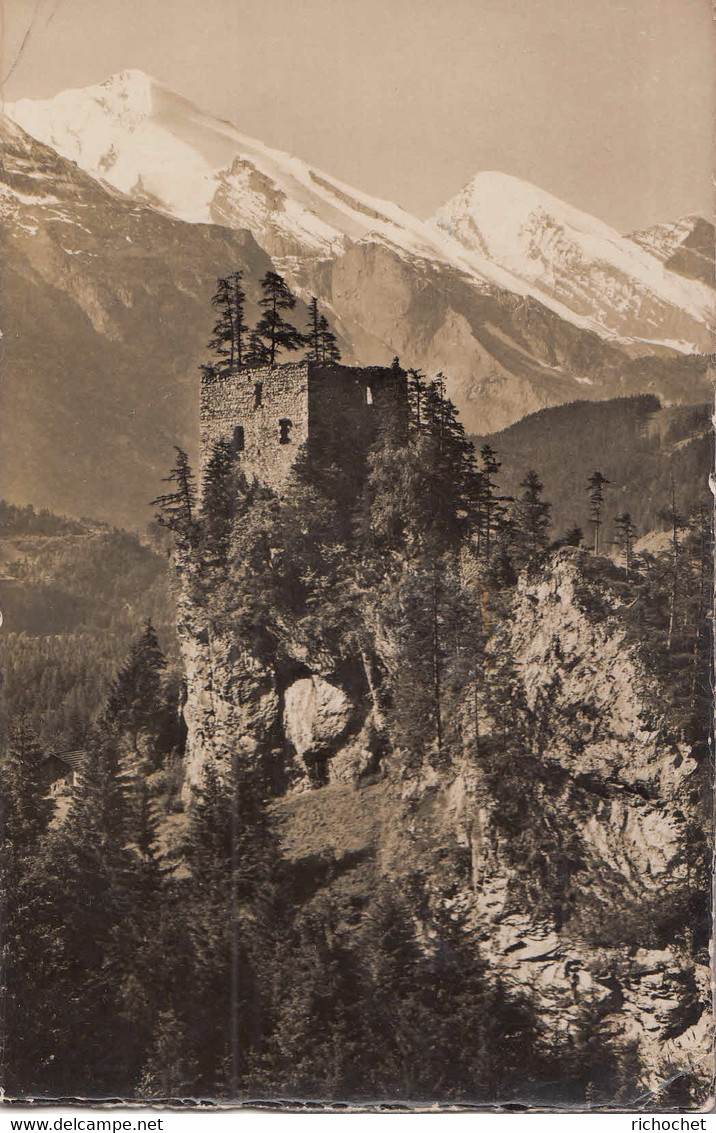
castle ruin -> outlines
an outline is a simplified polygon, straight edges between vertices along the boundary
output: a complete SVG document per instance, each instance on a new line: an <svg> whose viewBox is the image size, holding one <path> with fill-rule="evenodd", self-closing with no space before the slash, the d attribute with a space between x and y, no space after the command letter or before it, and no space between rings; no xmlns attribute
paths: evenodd
<svg viewBox="0 0 716 1133"><path fill-rule="evenodd" d="M398 367L352 367L301 360L273 366L243 367L224 377L203 378L201 392L201 464L203 472L218 441L228 442L238 455L243 471L278 492L285 485L302 445L318 453L334 450L364 452L374 441L382 421L407 421L407 390L405 373Z"/></svg>

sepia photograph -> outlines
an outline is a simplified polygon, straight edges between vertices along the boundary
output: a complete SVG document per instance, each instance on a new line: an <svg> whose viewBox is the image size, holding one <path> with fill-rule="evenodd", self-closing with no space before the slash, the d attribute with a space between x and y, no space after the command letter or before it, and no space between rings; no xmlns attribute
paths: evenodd
<svg viewBox="0 0 716 1133"><path fill-rule="evenodd" d="M716 40L710 0L14 0L1 0L0 216L0 1096L5 1107L53 1104L334 1111L697 1114L713 1105L713 524L715 304L713 196Z"/></svg>

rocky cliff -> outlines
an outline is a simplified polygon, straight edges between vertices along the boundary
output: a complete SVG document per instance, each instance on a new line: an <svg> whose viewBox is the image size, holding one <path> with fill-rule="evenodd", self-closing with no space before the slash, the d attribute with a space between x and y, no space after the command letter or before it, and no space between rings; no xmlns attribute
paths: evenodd
<svg viewBox="0 0 716 1133"><path fill-rule="evenodd" d="M564 549L539 578L521 577L509 612L487 646L484 685L464 706L463 748L447 766L407 765L400 750L389 751L369 667L311 654L303 642L289 641L278 665L261 664L231 637L213 637L197 608L184 601L180 628L188 685L185 713L189 732L186 795L200 783L203 765L212 755L226 765L237 745L272 767L279 797L274 807L288 857L299 865L327 853L337 859L330 884L350 884L354 899L380 875L403 879L420 875L434 905L453 911L508 990L532 993L547 1034L606 1033L623 1056L639 1054L643 1092L657 1094L671 1078L685 1078L705 1098L710 1084L711 987L706 916L705 830L709 825L708 776L701 753L678 739L667 709L671 692L649 667L630 589L620 569L581 550ZM390 636L384 633L376 644L389 654Z"/></svg>
<svg viewBox="0 0 716 1133"><path fill-rule="evenodd" d="M217 632L208 613L186 595L189 578L186 564L182 565L184 590L178 598L178 631L187 688L184 716L187 727L185 800L201 785L205 764L212 759L223 773L228 774L237 751L253 762L260 763L277 793L297 793L338 781L354 783L378 765L378 726L367 673L362 663L348 664L288 634L273 665L258 657L233 635Z"/></svg>
<svg viewBox="0 0 716 1133"><path fill-rule="evenodd" d="M706 1092L711 1072L711 977L707 945L705 873L700 876L691 853L709 808L705 772L688 747L671 736L663 710L665 691L647 667L638 637L629 628L630 593L616 569L584 552L564 550L544 580L520 580L510 621L491 643L492 658L507 657L517 675L531 727L526 750L506 753L513 766L495 767L488 757L466 755L452 774L404 783L406 828L424 844L450 833L470 851L470 881L447 896L448 904L465 912L480 949L509 986L534 992L548 1026L567 1030L589 1008L623 1050L633 1042L646 1070L645 1090L658 1091L671 1076L696 1075ZM483 749L488 751L496 723L487 716L481 721ZM704 887L701 905L693 900L699 883Z"/></svg>

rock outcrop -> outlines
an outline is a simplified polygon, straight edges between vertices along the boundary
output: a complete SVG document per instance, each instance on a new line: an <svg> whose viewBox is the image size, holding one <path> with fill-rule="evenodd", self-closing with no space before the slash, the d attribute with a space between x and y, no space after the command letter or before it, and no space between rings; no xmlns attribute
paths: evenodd
<svg viewBox="0 0 716 1133"><path fill-rule="evenodd" d="M535 995L546 1028L564 1032L580 1026L586 1011L593 1011L621 1051L634 1044L647 1074L644 1089L656 1092L675 1074L694 1076L706 1091L711 1078L712 986L707 948L706 897L694 903L695 869L689 851L697 826L697 797L707 775L684 744L675 743L655 707L669 695L648 669L625 615L633 599L621 573L609 561L569 548L557 555L548 575L535 581L520 579L510 620L491 644L492 658L508 656L522 688L531 725L529 760L537 779L522 786L534 809L525 818L525 830L544 822L554 827L540 847L537 837L521 857L500 821L501 796L478 757L464 755L461 765L440 776L431 770L402 781L404 842L391 838L386 869L415 869L417 853L427 878L434 877L434 848L453 842L469 853L470 868L456 887L455 877L430 882L435 899L465 918L481 952L508 987ZM552 848L545 875L568 844L574 873L563 877L564 905L552 910L542 897L555 880L532 872L537 856ZM513 764L503 774L514 791L522 784ZM491 720L482 718L483 743L489 748ZM517 761L518 751L505 753L507 760Z"/></svg>
<svg viewBox="0 0 716 1133"><path fill-rule="evenodd" d="M236 755L261 765L277 792L303 790L336 780L354 782L377 765L376 729L369 688L356 675L337 674L338 661L325 654L312 654L302 642L286 640L280 664L266 665L231 634L217 632L210 618L183 593L180 597L178 630L187 690L183 713L187 729L185 801L202 785L204 767L210 759L227 774Z"/></svg>
<svg viewBox="0 0 716 1133"><path fill-rule="evenodd" d="M366 843L381 875L398 879L420 875L434 904L460 918L481 953L509 991L531 994L547 1034L580 1033L589 1017L625 1056L636 1049L643 1067L643 1088L656 1094L671 1077L686 1074L706 1095L711 1074L711 985L704 906L698 899L697 839L703 837L704 817L698 813L708 774L685 744L674 740L662 708L669 694L643 657L643 642L629 620L633 595L623 573L609 561L566 547L539 578L521 578L510 611L487 647L494 680L509 668L523 706L525 734L494 757L496 724L487 705L480 710L478 753L473 742L448 768L406 766L397 750L386 760L379 788L384 819L378 820L375 799L366 806ZM302 666L289 681L251 659L235 642L210 640L188 609L182 634L189 692L185 713L189 730L188 789L196 786L209 753L226 760L237 743L256 758L273 759L283 775L282 821L290 826L291 798L313 787L310 857L323 829L329 849L341 791L348 792L353 833L359 842L361 778L376 767L376 714L367 685L359 694L337 679L329 658L314 660L290 644ZM510 807L523 816L511 831L504 815ZM291 840L291 858L301 860L301 833ZM389 647L388 637L376 635L376 653Z"/></svg>

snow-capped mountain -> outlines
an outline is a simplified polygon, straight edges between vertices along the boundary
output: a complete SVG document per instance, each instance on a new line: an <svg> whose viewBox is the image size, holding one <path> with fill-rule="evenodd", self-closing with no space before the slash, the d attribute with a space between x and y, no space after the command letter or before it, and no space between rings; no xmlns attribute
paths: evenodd
<svg viewBox="0 0 716 1133"><path fill-rule="evenodd" d="M599 221L518 179L492 173L481 174L427 223L392 204L367 195L289 155L273 149L205 113L161 83L139 71L123 71L97 86L64 92L49 100L22 100L6 107L6 112L26 130L116 189L189 222L211 222L249 230L270 255L284 260L290 275L291 262L339 257L359 242L379 243L406 257L457 271L482 293L495 287L539 301L564 320L609 340L635 346L637 351L710 349L714 294L698 280L686 280L668 269L660 259Z"/></svg>
<svg viewBox="0 0 716 1133"><path fill-rule="evenodd" d="M670 270L713 286L715 274L714 267L716 244L716 236L714 225L699 215L690 214L670 223L657 224L645 230L630 234L630 239L642 247L666 265Z"/></svg>
<svg viewBox="0 0 716 1133"><path fill-rule="evenodd" d="M488 172L477 175L467 187L438 211L433 222L436 228L456 238L468 249L500 265L536 291L545 301L554 300L603 335L648 346L661 344L685 351L709 348L714 311L714 291L699 280L687 279L669 270L661 259L599 220L518 179L500 173Z"/></svg>
<svg viewBox="0 0 716 1133"><path fill-rule="evenodd" d="M662 320L648 345L604 329L611 275L585 261L586 245L577 241L581 309L567 287L553 282L565 268L549 240L543 247L541 274L516 254L497 263L496 218L482 248L470 246L474 232L466 221L453 236L436 222L422 222L390 204L373 200L289 157L252 142L141 75L126 73L90 91L68 92L46 103L16 103L12 112L53 144L43 144L0 115L0 214L4 226L2 320L5 333L0 450L2 489L13 500L143 526L177 443L191 452L197 440L197 366L206 361L213 316L209 302L218 276L240 267L245 276L248 323L256 321L259 280L273 262L303 299L314 294L338 336L345 362L388 365L394 356L432 375L441 369L468 433L492 433L543 407L652 391L670 405L708 402L711 391L706 358L657 345L668 322L700 328L690 303L707 289L665 270L662 261L625 239L633 262L661 273L667 288L658 301L637 274L628 285L633 311L650 303ZM571 239L576 239L560 201L550 207ZM591 269L594 306L584 315ZM297 326L306 324L301 301L294 313ZM524 199L538 191L517 182Z"/></svg>
<svg viewBox="0 0 716 1133"><path fill-rule="evenodd" d="M116 74L100 85L62 92L48 101L23 100L7 105L4 111L24 129L85 169L128 195L148 202L187 222L217 222L232 227L248 227L260 234L271 250L326 255L344 250L347 239L356 240L370 231L418 254L439 255L440 239L424 224L394 205L359 192L297 159L238 132L232 125L209 116L157 80L133 69Z"/></svg>
<svg viewBox="0 0 716 1133"><path fill-rule="evenodd" d="M217 266L239 263L245 270L250 317L255 318L258 281L272 263L249 234L211 225L188 225L133 201L97 181L0 115L0 220L3 232L3 268L0 301L3 344L0 432L0 492L6 498L143 528L153 512L148 502L162 490L161 479L172 464L174 443L195 451L198 435L197 366L206 359L205 345L213 322L207 301L215 289Z"/></svg>

